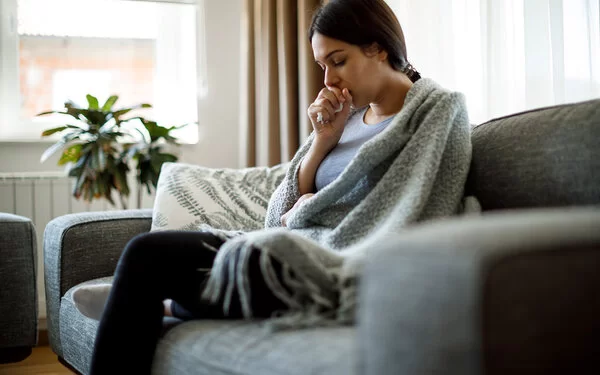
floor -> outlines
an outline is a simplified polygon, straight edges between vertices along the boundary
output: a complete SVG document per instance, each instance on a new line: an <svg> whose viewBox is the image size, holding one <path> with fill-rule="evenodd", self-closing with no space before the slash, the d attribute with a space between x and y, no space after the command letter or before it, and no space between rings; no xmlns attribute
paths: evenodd
<svg viewBox="0 0 600 375"><path fill-rule="evenodd" d="M0 365L0 375L31 375L35 374L54 375L73 375L74 373L68 369L59 362L55 353L51 350L49 346L46 345L34 347L31 355L26 359L20 362Z"/></svg>

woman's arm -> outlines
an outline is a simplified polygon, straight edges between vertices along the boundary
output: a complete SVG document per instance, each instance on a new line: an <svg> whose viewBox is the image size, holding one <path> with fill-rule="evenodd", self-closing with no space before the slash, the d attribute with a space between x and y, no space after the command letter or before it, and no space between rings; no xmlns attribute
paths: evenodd
<svg viewBox="0 0 600 375"><path fill-rule="evenodd" d="M341 90L337 88L323 88L317 98L309 107L307 111L315 132L315 138L308 152L302 161L299 169L298 176L299 191L301 195L315 192L315 177L318 167L330 151L336 146L340 139L346 122L349 116L352 97L347 89Z"/></svg>
<svg viewBox="0 0 600 375"><path fill-rule="evenodd" d="M301 196L310 193L315 193L316 190L315 185L315 178L318 167L324 159L330 150L318 149L313 142L313 144L302 161L298 173L299 192Z"/></svg>

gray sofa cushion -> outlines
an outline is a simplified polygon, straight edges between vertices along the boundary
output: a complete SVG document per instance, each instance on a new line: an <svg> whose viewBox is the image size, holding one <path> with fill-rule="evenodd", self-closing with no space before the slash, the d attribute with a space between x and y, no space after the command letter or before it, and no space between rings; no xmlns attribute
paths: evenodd
<svg viewBox="0 0 600 375"><path fill-rule="evenodd" d="M358 372L355 368L357 359L355 329L350 327L299 330L291 332L283 332L264 335L259 321L254 322L238 320L200 320L184 322L168 317L165 321L165 334L158 346L153 369L154 374L184 375L195 374L218 375L294 374L303 375L311 374L344 375L352 375ZM63 351L63 357L81 373L87 373L92 354L95 334L99 323L83 316L76 308L72 300L73 287L62 298L60 309L60 333ZM89 280L81 285L111 281L112 277Z"/></svg>
<svg viewBox="0 0 600 375"><path fill-rule="evenodd" d="M169 330L159 344L154 366L153 373L158 374L183 375L194 374L217 375L282 375L305 375L310 374L337 375L352 375L357 373L356 329L348 327L298 330L267 334L261 329L260 322L251 322L239 320L227 321L198 320L183 323Z"/></svg>
<svg viewBox="0 0 600 375"><path fill-rule="evenodd" d="M89 372L89 366L93 350L95 334L98 327L98 322L88 318L81 314L74 305L72 297L72 293L76 286L67 291L61 299L60 308L60 328L59 332L62 351L60 355L63 358L80 373L85 374ZM105 282L112 282L112 277L106 277L88 281L81 284L95 284Z"/></svg>
<svg viewBox="0 0 600 375"><path fill-rule="evenodd" d="M484 210L515 208L550 207L595 204L600 204L600 99L537 109L491 120L474 128L472 136L473 150L473 158L466 191L478 197Z"/></svg>

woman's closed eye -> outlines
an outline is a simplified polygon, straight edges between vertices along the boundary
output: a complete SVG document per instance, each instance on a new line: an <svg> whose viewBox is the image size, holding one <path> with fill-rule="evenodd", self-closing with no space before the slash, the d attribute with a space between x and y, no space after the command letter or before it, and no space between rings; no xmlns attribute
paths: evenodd
<svg viewBox="0 0 600 375"><path fill-rule="evenodd" d="M344 65L346 61L347 60L342 60L338 61L334 61L333 64L335 67L339 67Z"/></svg>

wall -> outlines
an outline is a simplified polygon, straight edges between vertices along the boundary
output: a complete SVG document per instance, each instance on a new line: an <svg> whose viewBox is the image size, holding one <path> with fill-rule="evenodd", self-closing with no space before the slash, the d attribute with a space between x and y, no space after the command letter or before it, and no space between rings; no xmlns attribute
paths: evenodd
<svg viewBox="0 0 600 375"><path fill-rule="evenodd" d="M212 167L238 167L239 137L239 116L240 38L240 23L242 7L242 0L205 0L205 12L208 90L207 95L199 100L199 111L200 141L197 145L189 146L183 146L183 154L180 161Z"/></svg>

